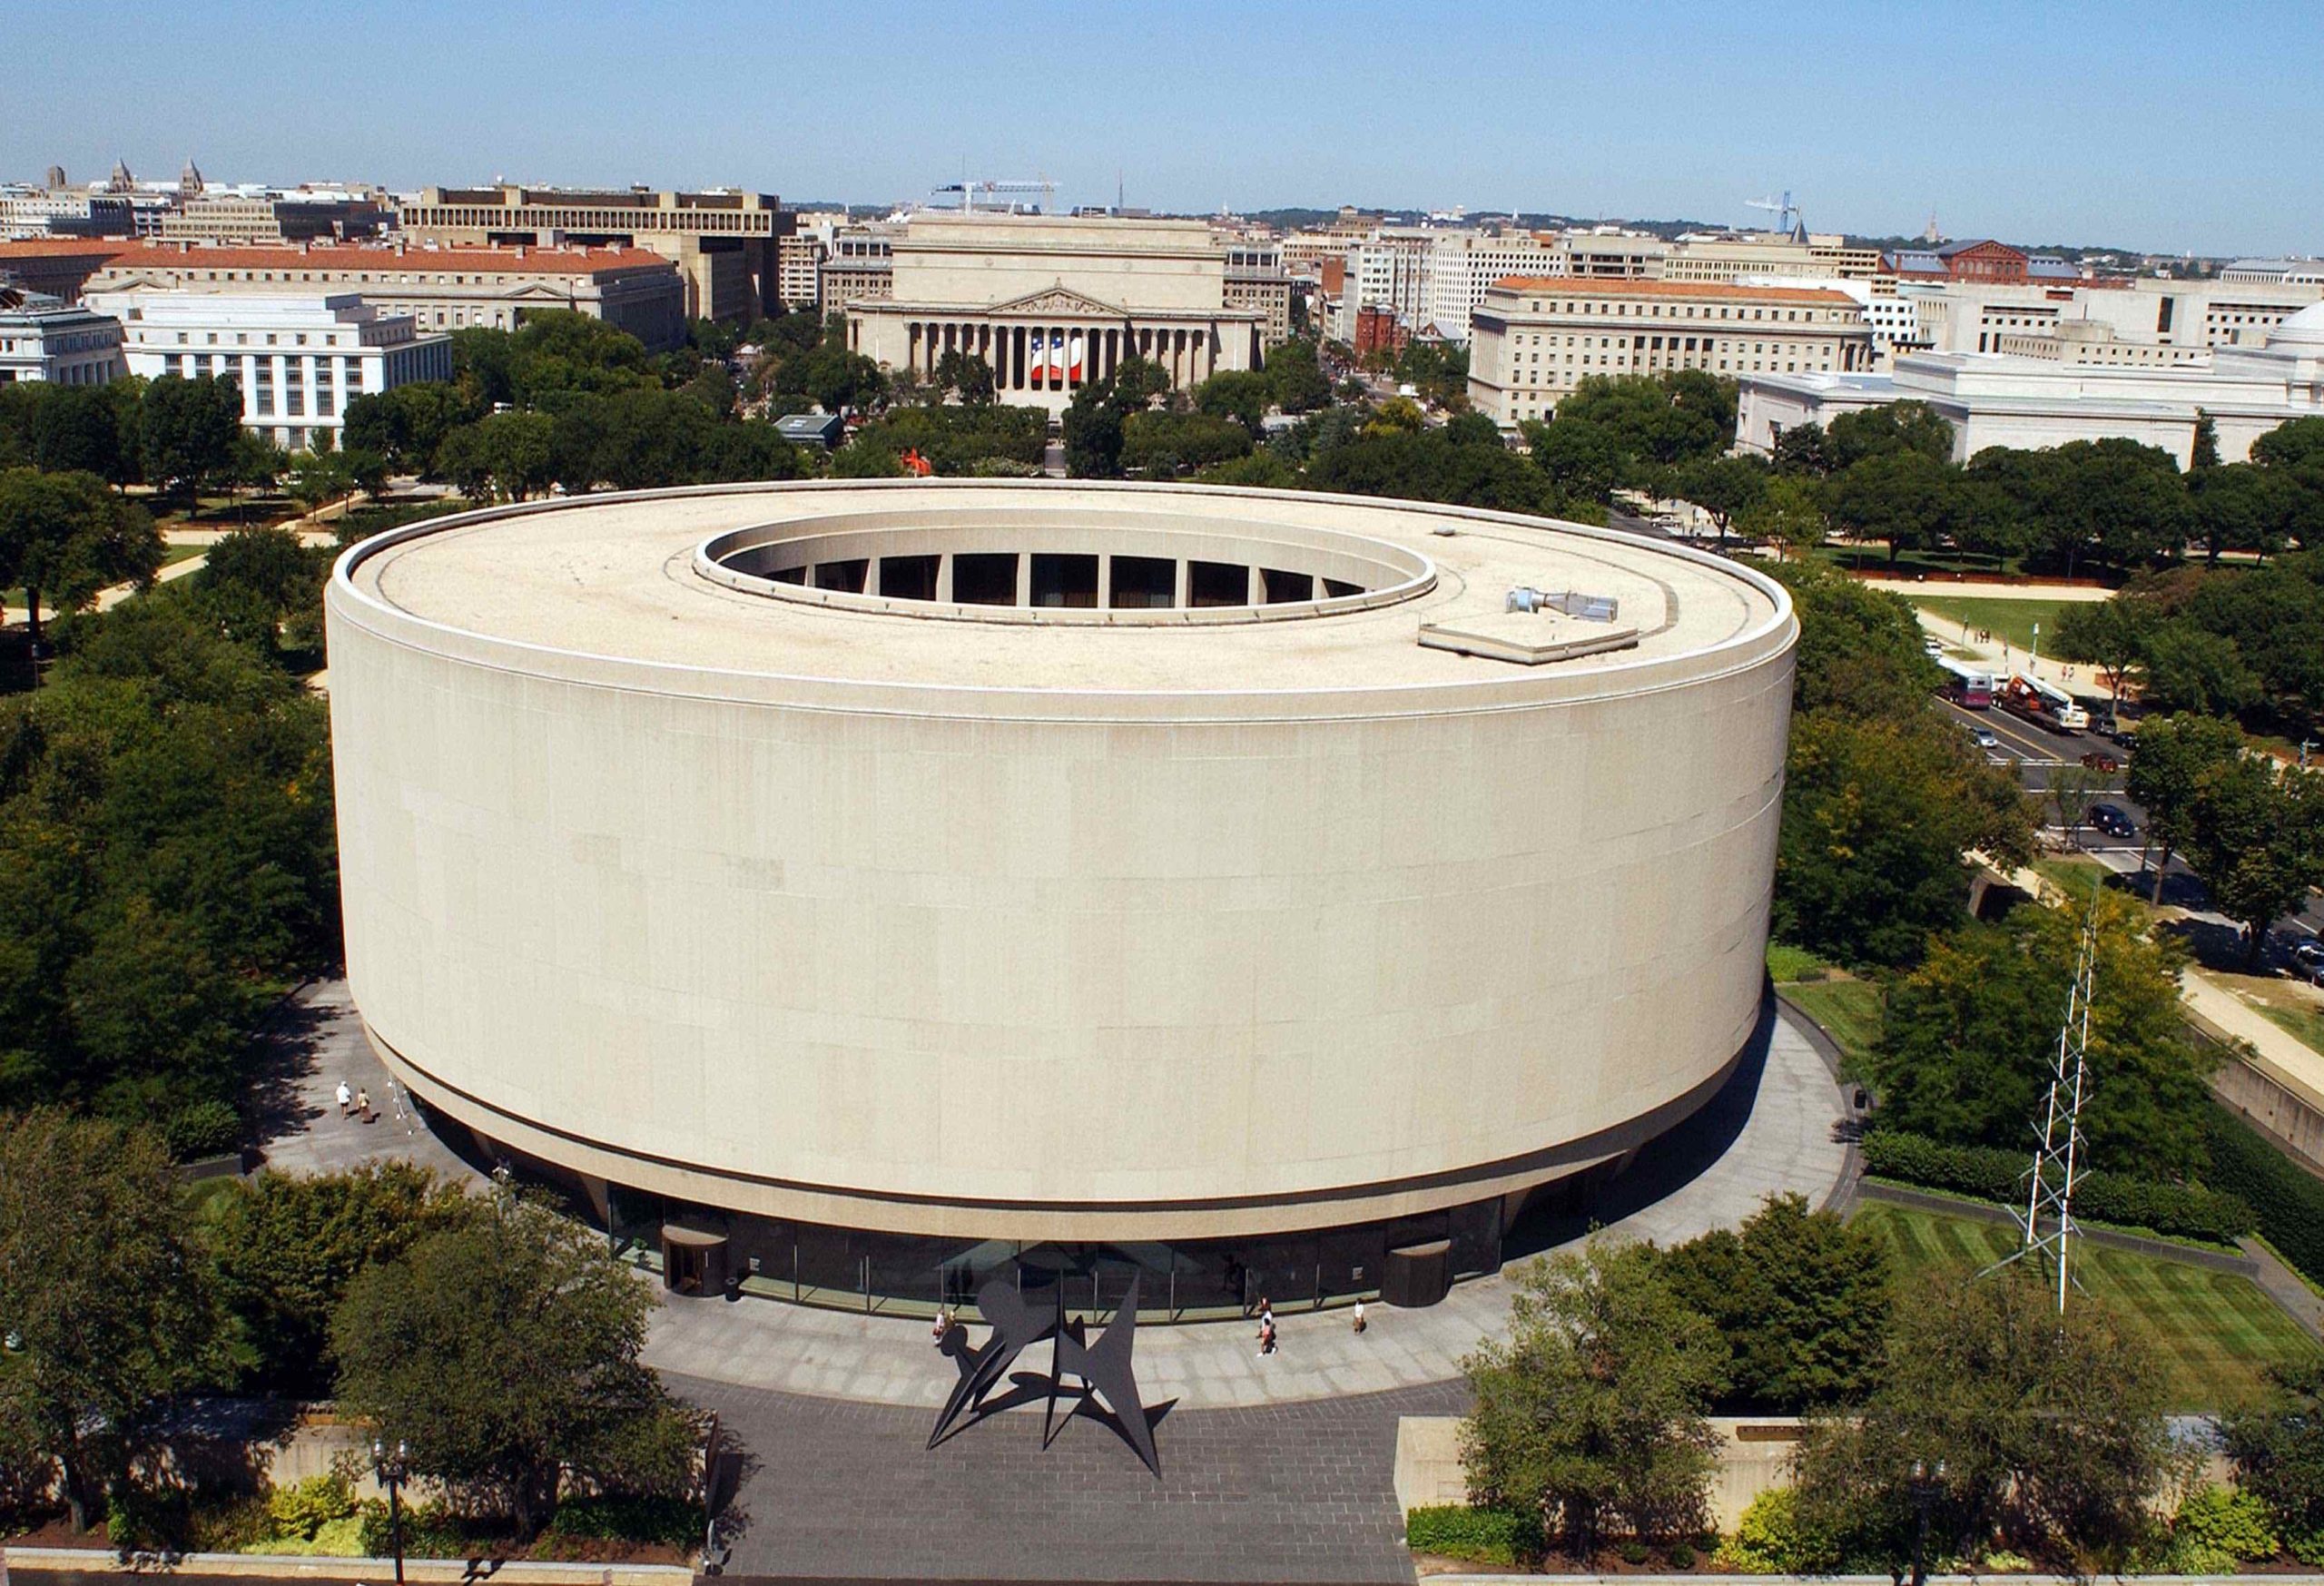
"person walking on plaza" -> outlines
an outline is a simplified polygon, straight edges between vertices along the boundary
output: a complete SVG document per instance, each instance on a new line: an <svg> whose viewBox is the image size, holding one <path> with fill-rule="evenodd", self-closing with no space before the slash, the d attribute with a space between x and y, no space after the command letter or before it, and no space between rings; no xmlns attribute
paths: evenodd
<svg viewBox="0 0 2324 1586"><path fill-rule="evenodd" d="M375 1119L368 1094L368 1088L359 1088L356 1094L355 1102L356 1112L360 1121L366 1124L372 1123Z"/></svg>
<svg viewBox="0 0 2324 1586"><path fill-rule="evenodd" d="M352 1101L352 1092L348 1082L343 1078L337 1085L336 1098L340 1117L344 1118L349 1116Z"/></svg>
<svg viewBox="0 0 2324 1586"><path fill-rule="evenodd" d="M1270 1313L1262 1318L1259 1333L1259 1355L1264 1357L1273 1355L1276 1348L1277 1328L1274 1318Z"/></svg>
<svg viewBox="0 0 2324 1586"><path fill-rule="evenodd" d="M1367 1325L1364 1306L1359 1298L1354 1303L1352 1313L1352 1329L1354 1333L1360 1335L1366 1331Z"/></svg>

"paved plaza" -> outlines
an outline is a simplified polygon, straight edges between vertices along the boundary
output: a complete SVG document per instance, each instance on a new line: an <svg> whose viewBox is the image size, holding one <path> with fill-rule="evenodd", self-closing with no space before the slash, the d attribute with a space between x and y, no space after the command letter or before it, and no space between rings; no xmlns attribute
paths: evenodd
<svg viewBox="0 0 2324 1586"><path fill-rule="evenodd" d="M1361 1581L1413 1580L1392 1483L1398 1418L1462 1412L1459 1359L1505 1325L1512 1286L1497 1276L1458 1286L1440 1305L1418 1312L1371 1305L1367 1333L1354 1335L1344 1311L1282 1315L1280 1353L1261 1360L1246 1323L1141 1327L1136 1365L1163 1463L1157 1479L1102 1418L1072 1415L1045 1450L1039 1404L990 1415L931 1451L924 1446L956 1373L920 1319L872 1317L766 1301L664 1298L652 1322L647 1355L676 1394L710 1411L745 1453L729 1574L806 1579ZM1613 1236L1673 1241L1746 1217L1767 1195L1794 1190L1822 1205L1846 1191L1853 1164L1837 1133L1844 1096L1808 1033L1770 1012L1753 1053L1712 1103L1648 1152L1582 1211L1519 1229L1519 1256L1584 1238L1594 1222ZM478 1173L413 1118L364 1041L342 981L305 987L279 1014L269 1163L290 1171L321 1170L399 1156L470 1178ZM340 1078L369 1089L381 1118L369 1126L339 1118L332 1091ZM1019 1369L1045 1371L1049 1350L1036 1345Z"/></svg>

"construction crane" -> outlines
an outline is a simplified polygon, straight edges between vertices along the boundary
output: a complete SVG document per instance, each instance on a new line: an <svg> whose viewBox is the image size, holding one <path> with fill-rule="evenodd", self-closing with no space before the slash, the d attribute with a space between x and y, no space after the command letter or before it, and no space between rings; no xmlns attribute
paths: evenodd
<svg viewBox="0 0 2324 1586"><path fill-rule="evenodd" d="M997 179L966 180L932 188L931 196L960 195L961 212L974 212L981 196L991 208L990 200L1001 194L1037 193L1041 195L1041 212L1046 212L1053 208L1057 183L1043 175L1034 179ZM1014 211L1017 206L1011 202L1000 206L1006 211Z"/></svg>
<svg viewBox="0 0 2324 1586"><path fill-rule="evenodd" d="M1779 198L1766 198L1746 201L1747 206L1772 212L1777 216L1777 230L1785 233L1792 231L1798 222L1799 213L1789 190L1785 190Z"/></svg>

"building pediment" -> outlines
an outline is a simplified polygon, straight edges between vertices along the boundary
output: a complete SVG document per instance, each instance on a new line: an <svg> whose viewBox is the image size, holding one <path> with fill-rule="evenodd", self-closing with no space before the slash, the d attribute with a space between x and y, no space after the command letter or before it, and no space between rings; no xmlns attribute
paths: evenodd
<svg viewBox="0 0 2324 1586"><path fill-rule="evenodd" d="M1120 306L1109 304L1059 285L991 305L984 312L994 316L1025 314L1078 316L1121 320L1128 318L1128 311Z"/></svg>

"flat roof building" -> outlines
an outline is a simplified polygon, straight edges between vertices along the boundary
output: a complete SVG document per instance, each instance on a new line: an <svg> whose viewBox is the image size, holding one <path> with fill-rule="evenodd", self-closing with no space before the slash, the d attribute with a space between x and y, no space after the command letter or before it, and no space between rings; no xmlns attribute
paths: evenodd
<svg viewBox="0 0 2324 1586"><path fill-rule="evenodd" d="M1854 371L1873 367L1875 342L1862 306L1848 293L1832 289L1659 281L1600 281L1522 277L1501 281L1489 290L1472 320L1469 394L1472 405L1506 429L1552 415L1558 401L1591 376L1649 375L1667 370L1695 369L1732 376L1771 371Z"/></svg>
<svg viewBox="0 0 2324 1586"><path fill-rule="evenodd" d="M120 320L128 372L149 379L165 375L235 379L241 389L244 426L294 451L337 440L350 401L413 381L452 378L449 337L419 336L409 316L386 316L355 294L247 295L135 287L93 293L88 306Z"/></svg>
<svg viewBox="0 0 2324 1586"><path fill-rule="evenodd" d="M675 267L661 255L642 250L529 247L435 248L399 244L313 244L280 247L127 245L116 248L90 282L93 290L168 288L241 296L355 293L387 315L408 315L420 330L445 331L467 328L517 329L528 312L555 309L584 313L635 335L651 351L667 350L684 342L684 291Z"/></svg>
<svg viewBox="0 0 2324 1586"><path fill-rule="evenodd" d="M468 247L523 244L538 247L569 244L644 250L673 261L684 280L682 317L745 322L783 311L777 244L793 222L774 194L721 190L689 192L643 189L585 190L503 184L472 189L433 187L396 200L398 227L409 241Z"/></svg>
<svg viewBox="0 0 2324 1586"><path fill-rule="evenodd" d="M1579 526L1432 504L1191 487L947 480L757 485L598 497L444 519L376 537L341 556L326 598L349 984L372 1045L444 1128L570 1186L625 1245L690 1228L755 1289L843 1304L956 1302L1035 1245L1087 1275L1106 1306L1141 1272L1151 1308L1196 1313L1376 1293L1393 1254L1427 1247L1458 1273L1498 1271L1505 1230L1535 1194L1627 1160L1716 1093L1758 1039L1797 624L1780 586L1730 561Z"/></svg>
<svg viewBox="0 0 2324 1586"><path fill-rule="evenodd" d="M104 385L126 373L121 323L109 316L46 294L27 292L7 284L5 273L0 273L0 383L43 382L74 386Z"/></svg>

